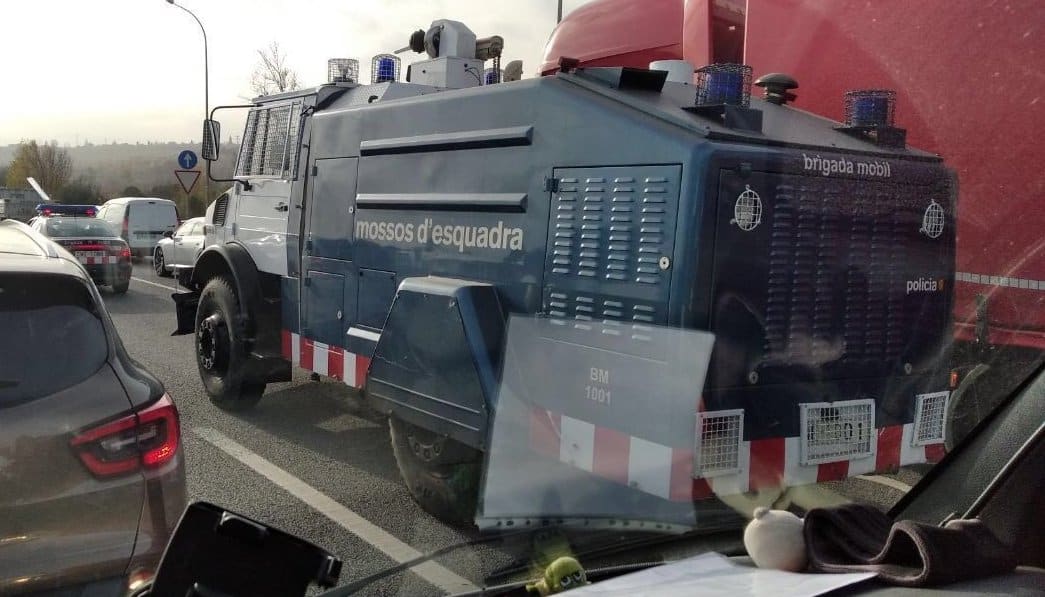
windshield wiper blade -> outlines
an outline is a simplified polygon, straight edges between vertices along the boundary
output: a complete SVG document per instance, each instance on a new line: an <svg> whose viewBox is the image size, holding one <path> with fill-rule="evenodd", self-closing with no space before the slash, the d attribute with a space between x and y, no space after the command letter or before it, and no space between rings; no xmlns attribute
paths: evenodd
<svg viewBox="0 0 1045 597"><path fill-rule="evenodd" d="M493 543L524 535L529 535L542 529L522 529L516 531L504 532L484 537L480 537L446 546L426 553L417 557L389 567L356 581L330 590L320 594L318 597L343 597L351 595L378 580L405 572L411 568L452 552L469 547Z"/></svg>
<svg viewBox="0 0 1045 597"><path fill-rule="evenodd" d="M533 536L538 533L554 530L585 530L570 526L541 525L537 527L499 533L495 535L480 537L446 546L392 566L356 581L322 593L317 597L344 597L354 594L367 586L384 578L402 573L416 566L461 549L475 546L500 542L510 539ZM652 547L696 538L707 539L718 536L722 536L731 531L730 549L719 550L729 555L743 549L736 546L742 545L735 535L736 529L719 529L709 530L695 530L685 533L648 536L645 532L641 532L642 536L623 541L617 540L608 545L603 545L597 548L579 550L571 555L579 559L595 558L646 547ZM487 576L487 578L509 575L527 570L531 567L530 553L524 558L517 558L515 562ZM501 587L481 588L477 595L491 589L500 589ZM619 532L629 533L624 529L615 529ZM639 534L638 529L631 529ZM646 567L653 563L645 563Z"/></svg>

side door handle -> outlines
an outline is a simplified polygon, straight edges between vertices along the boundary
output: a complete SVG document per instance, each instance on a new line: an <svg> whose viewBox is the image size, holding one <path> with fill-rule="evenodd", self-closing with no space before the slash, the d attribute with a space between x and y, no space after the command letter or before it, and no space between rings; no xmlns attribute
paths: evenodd
<svg viewBox="0 0 1045 597"><path fill-rule="evenodd" d="M288 211L289 207L286 203L282 202L280 202L273 208L277 211L284 212Z"/></svg>

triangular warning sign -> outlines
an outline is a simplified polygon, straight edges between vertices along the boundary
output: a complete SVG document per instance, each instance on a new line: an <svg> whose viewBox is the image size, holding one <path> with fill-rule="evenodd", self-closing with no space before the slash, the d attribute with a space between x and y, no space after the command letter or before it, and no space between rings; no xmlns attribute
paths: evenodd
<svg viewBox="0 0 1045 597"><path fill-rule="evenodd" d="M187 195L189 194L194 187L200 175L199 170L175 170L175 175Z"/></svg>

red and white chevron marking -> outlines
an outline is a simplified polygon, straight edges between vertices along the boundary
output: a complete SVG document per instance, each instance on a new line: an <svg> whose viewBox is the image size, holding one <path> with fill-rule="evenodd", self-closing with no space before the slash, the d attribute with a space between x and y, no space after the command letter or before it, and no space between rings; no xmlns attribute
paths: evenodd
<svg viewBox="0 0 1045 597"><path fill-rule="evenodd" d="M371 358L346 351L339 347L325 344L282 329L282 357L291 361L294 366L342 381L350 387L359 388L364 386Z"/></svg>
<svg viewBox="0 0 1045 597"><path fill-rule="evenodd" d="M531 450L599 476L669 500L682 501L768 489L811 484L878 472L891 472L904 465L938 461L944 454L943 444L914 446L914 423L878 428L875 454L870 456L821 464L803 465L801 461L801 437L782 437L740 442L737 472L706 478L693 478L694 446L668 446L535 407L530 414L529 438Z"/></svg>

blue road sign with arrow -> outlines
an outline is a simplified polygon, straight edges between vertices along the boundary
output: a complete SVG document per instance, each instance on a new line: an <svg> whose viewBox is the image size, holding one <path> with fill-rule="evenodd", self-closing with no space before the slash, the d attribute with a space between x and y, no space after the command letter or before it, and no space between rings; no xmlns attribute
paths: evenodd
<svg viewBox="0 0 1045 597"><path fill-rule="evenodd" d="M197 163L197 156L192 150L182 150L178 156L177 160L182 169L189 170L193 169Z"/></svg>

